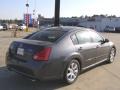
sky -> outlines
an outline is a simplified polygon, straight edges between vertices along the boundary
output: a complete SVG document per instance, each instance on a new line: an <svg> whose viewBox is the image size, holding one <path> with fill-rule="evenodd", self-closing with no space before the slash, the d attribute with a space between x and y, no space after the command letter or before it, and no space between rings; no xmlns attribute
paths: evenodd
<svg viewBox="0 0 120 90"><path fill-rule="evenodd" d="M84 16L86 15L91 16L95 14L99 14L97 15L103 14L120 16L120 0L61 0L61 10L60 15L61 17L65 17L78 16L78 17L83 15ZM26 9L25 5L27 0L0 0L0 19L13 19L18 18L16 19L21 19L23 18L23 14L26 13ZM29 13L33 13L33 10L36 9L36 15L39 14L40 14L45 17L49 18L54 17L54 6L55 0L28 0L29 2L30 7L29 8Z"/></svg>

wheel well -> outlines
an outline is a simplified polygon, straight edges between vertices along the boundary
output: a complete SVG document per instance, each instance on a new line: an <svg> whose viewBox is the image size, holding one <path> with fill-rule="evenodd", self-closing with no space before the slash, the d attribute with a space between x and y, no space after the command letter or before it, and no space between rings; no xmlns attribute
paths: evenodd
<svg viewBox="0 0 120 90"><path fill-rule="evenodd" d="M80 65L80 72L82 68L82 64L80 59L78 58L72 58L78 61Z"/></svg>
<svg viewBox="0 0 120 90"><path fill-rule="evenodd" d="M80 68L80 74L81 72L81 68L82 68L81 64L82 66L80 59L78 58L74 58L76 57L69 59L71 60L77 60L79 62ZM65 74L66 69L68 65L68 62L66 66L65 67L65 68L63 72L64 74L63 75ZM63 78L64 76L61 77Z"/></svg>
<svg viewBox="0 0 120 90"><path fill-rule="evenodd" d="M114 46L111 47L115 49L115 56L116 54L116 47Z"/></svg>

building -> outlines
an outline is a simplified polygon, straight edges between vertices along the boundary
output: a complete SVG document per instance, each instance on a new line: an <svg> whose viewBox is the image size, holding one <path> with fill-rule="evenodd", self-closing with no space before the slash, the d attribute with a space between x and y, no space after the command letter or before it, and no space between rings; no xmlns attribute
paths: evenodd
<svg viewBox="0 0 120 90"><path fill-rule="evenodd" d="M112 27L116 28L120 27L120 17L109 17L97 16L93 16L95 17L90 17L86 19L85 18L80 20L79 26L86 27L86 28L90 28L94 29L98 31L102 31L101 32L105 30L106 27Z"/></svg>
<svg viewBox="0 0 120 90"><path fill-rule="evenodd" d="M67 17L63 18L64 17L60 18L60 25L67 26L77 26L79 23L79 18L75 17L69 18L70 17L65 18ZM40 15L38 17L39 24L40 26L45 25L53 25L54 23L54 18L45 18Z"/></svg>
<svg viewBox="0 0 120 90"><path fill-rule="evenodd" d="M85 16L84 18L83 16L79 17L74 17L68 18L70 17L64 17L60 18L60 25L67 26L79 26L89 28L95 29L96 31L100 31L100 32L104 31L106 27L108 27L119 28L120 30L120 17L112 16L99 15L95 15L91 17ZM40 15L39 15L38 19L39 23L40 21L39 26L45 26L50 25L48 26L53 26L54 22L54 18L45 18Z"/></svg>

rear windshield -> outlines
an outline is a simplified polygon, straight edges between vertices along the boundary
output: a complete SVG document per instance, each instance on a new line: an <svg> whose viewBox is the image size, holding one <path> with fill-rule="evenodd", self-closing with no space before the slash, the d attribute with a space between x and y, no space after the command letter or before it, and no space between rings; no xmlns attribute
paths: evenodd
<svg viewBox="0 0 120 90"><path fill-rule="evenodd" d="M56 41L66 33L66 31L61 31L55 30L51 31L53 30L48 30L44 31L41 31L34 34L27 38L28 39L33 40L46 41L51 42L55 42Z"/></svg>

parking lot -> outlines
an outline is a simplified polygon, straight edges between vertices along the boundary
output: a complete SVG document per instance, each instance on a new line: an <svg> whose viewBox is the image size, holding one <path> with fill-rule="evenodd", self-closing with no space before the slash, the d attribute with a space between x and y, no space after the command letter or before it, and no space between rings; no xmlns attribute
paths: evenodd
<svg viewBox="0 0 120 90"><path fill-rule="evenodd" d="M87 71L81 74L75 83L71 85L67 85L61 81L60 80L46 81L40 81L32 82L31 80L27 79L24 77L20 76L17 74L13 72L8 71L5 66L5 54L10 43L14 40L16 40L32 32L19 32L19 36L17 38L13 38L12 35L11 31L0 31L0 90L120 90L120 59L119 61L120 55L120 34L118 33L101 33L103 36L109 39L114 42L117 48L117 55L113 64L102 64L98 66L94 67L94 69L87 70Z"/></svg>

